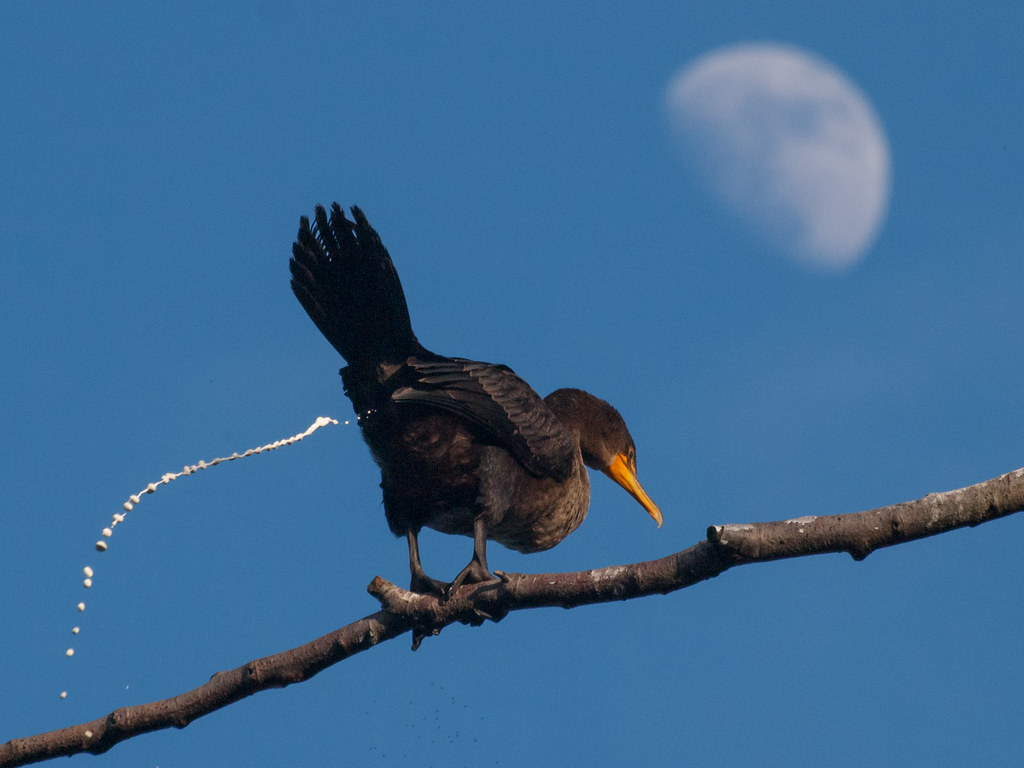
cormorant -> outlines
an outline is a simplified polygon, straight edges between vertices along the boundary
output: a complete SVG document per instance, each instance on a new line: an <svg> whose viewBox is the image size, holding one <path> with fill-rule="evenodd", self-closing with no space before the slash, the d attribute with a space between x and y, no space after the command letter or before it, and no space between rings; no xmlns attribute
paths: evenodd
<svg viewBox="0 0 1024 768"><path fill-rule="evenodd" d="M404 294L390 255L358 206L351 208L352 222L336 202L329 214L317 205L313 224L303 215L290 262L292 290L314 323L348 363L340 371L345 391L352 402L365 440L381 472L385 515L392 533L408 540L412 591L449 595L462 584L494 580L486 561L486 540L492 539L523 553L553 548L581 524L588 510L590 492L587 467L598 469L618 483L643 506L660 527L663 515L636 480L635 444L620 414L608 403L579 389L558 389L543 399L507 366L441 356L423 348L413 332ZM449 585L426 576L420 561L417 536L423 527L474 537L473 558Z"/></svg>

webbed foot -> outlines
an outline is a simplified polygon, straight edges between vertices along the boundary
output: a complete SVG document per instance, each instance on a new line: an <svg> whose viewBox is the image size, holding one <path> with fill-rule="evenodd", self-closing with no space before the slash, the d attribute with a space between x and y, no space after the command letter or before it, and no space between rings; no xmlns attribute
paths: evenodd
<svg viewBox="0 0 1024 768"><path fill-rule="evenodd" d="M466 584L493 582L500 580L490 572L487 567L474 557L467 565L446 588L445 597L449 597L462 586Z"/></svg>

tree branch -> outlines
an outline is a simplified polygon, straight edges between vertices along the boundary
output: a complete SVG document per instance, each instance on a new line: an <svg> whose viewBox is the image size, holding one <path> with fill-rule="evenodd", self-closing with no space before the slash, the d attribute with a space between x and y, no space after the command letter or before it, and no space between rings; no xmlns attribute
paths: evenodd
<svg viewBox="0 0 1024 768"><path fill-rule="evenodd" d="M409 592L377 576L368 587L384 609L299 647L246 663L236 669L215 674L207 683L176 697L119 709L90 722L10 741L0 747L0 767L17 766L81 752L103 753L121 741L143 733L171 727L183 728L194 720L262 690L304 681L327 667L412 629L415 649L421 639L457 622L477 625L488 619L497 621L513 610L554 606L566 608L675 591L716 576L735 565L843 551L860 561L877 549L1000 518L1024 510L1024 468L979 484L882 508L851 514L801 518L776 522L710 526L707 540L662 559L572 573L550 574L500 574L501 581L463 586L448 601Z"/></svg>

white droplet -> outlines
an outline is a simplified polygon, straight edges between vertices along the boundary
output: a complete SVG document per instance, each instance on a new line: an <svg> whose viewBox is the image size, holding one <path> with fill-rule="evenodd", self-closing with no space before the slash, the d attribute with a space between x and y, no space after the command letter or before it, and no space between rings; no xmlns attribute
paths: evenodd
<svg viewBox="0 0 1024 768"><path fill-rule="evenodd" d="M86 730L85 732L84 730L84 736L87 738L92 738L93 734L94 733L90 730Z"/></svg>
<svg viewBox="0 0 1024 768"><path fill-rule="evenodd" d="M68 657L72 657L74 654L74 649L72 648L68 648L64 654Z"/></svg>
<svg viewBox="0 0 1024 768"><path fill-rule="evenodd" d="M108 545L103 540L98 540L95 544L96 550L101 552L106 551Z"/></svg>
<svg viewBox="0 0 1024 768"><path fill-rule="evenodd" d="M88 566L84 566L83 571L84 575L91 578L94 574L94 572L92 568Z"/></svg>
<svg viewBox="0 0 1024 768"><path fill-rule="evenodd" d="M101 533L104 537L108 538L112 536L112 529L108 527L103 529Z"/></svg>
<svg viewBox="0 0 1024 768"><path fill-rule="evenodd" d="M84 602L80 602L77 606L77 608L79 612L83 612L85 609L85 604Z"/></svg>
<svg viewBox="0 0 1024 768"><path fill-rule="evenodd" d="M72 629L72 634L77 635L80 631L80 627L76 626Z"/></svg>
<svg viewBox="0 0 1024 768"><path fill-rule="evenodd" d="M60 694L60 698L62 699L66 699L67 697L67 691L62 691Z"/></svg>
<svg viewBox="0 0 1024 768"><path fill-rule="evenodd" d="M87 578L83 580L83 585L86 589L91 587L93 582L91 578Z"/></svg>

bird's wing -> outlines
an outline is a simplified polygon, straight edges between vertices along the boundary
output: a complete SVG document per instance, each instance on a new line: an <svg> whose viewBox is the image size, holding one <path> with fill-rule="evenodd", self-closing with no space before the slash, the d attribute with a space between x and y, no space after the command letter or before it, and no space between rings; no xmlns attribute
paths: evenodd
<svg viewBox="0 0 1024 768"><path fill-rule="evenodd" d="M436 360L411 358L405 362L415 379L398 388L392 395L393 401L425 404L455 413L480 428L492 442L509 450L530 474L548 476L560 481L567 479L572 471L575 446L568 432L535 391L508 367L458 358L443 358Z"/></svg>

